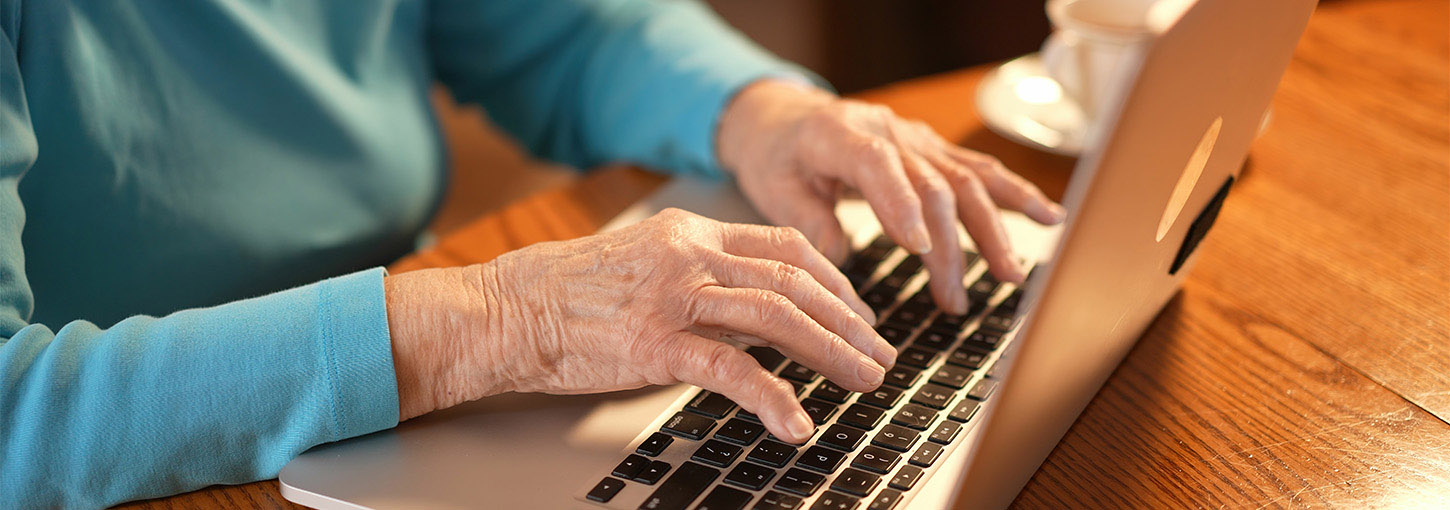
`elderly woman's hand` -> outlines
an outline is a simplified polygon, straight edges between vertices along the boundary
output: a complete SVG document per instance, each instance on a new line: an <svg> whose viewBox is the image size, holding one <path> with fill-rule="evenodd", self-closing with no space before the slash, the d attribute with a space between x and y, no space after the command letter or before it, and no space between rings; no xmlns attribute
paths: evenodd
<svg viewBox="0 0 1450 510"><path fill-rule="evenodd" d="M921 122L902 120L886 107L842 99L821 90L788 82L765 80L745 88L724 112L719 129L719 155L725 167L735 174L744 193L771 222L800 228L815 246L837 263L843 261L849 245L833 212L842 185L857 188L875 211L887 234L905 248L921 255L932 276L932 293L938 305L949 312L964 313L968 305L962 281L965 269L957 228L960 219L999 280L1020 282L1025 276L1001 224L998 206L1020 211L1039 222L1053 224L1063 220L1063 209L992 157L948 143Z"/></svg>
<svg viewBox="0 0 1450 510"><path fill-rule="evenodd" d="M722 223L678 210L668 210L630 228L571 241L538 244L505 255L484 265L399 274L386 279L389 327L392 334L402 419L504 391L579 393L635 388L650 384L691 383L725 395L758 416L773 433L783 438L805 440L814 430L791 385L771 374L745 353L717 339L727 334L751 345L769 345L851 391L869 391L881 383L897 352L871 328L875 318L846 280L796 229Z"/></svg>

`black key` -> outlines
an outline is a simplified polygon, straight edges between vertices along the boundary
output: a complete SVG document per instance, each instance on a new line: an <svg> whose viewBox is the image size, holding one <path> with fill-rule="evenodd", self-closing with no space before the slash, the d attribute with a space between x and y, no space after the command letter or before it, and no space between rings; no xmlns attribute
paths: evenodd
<svg viewBox="0 0 1450 510"><path fill-rule="evenodd" d="M852 392L844 389L830 381L824 381L811 393L811 397L842 405L850 396Z"/></svg>
<svg viewBox="0 0 1450 510"><path fill-rule="evenodd" d="M947 405L955 396L955 392L949 388L943 386L932 384L927 384L917 391L911 401L921 405L937 409L944 409Z"/></svg>
<svg viewBox="0 0 1450 510"><path fill-rule="evenodd" d="M921 324L930 314L933 310L932 305L925 305L908 301L904 303L894 311L888 320L897 324L910 328L914 328Z"/></svg>
<svg viewBox="0 0 1450 510"><path fill-rule="evenodd" d="M848 452L853 451L859 446L867 433L866 431L838 424L832 424L820 437L817 441L820 444Z"/></svg>
<svg viewBox="0 0 1450 510"><path fill-rule="evenodd" d="M964 367L971 369L979 369L984 364L987 355L976 351L968 347L963 347L952 352L947 359L947 363Z"/></svg>
<svg viewBox="0 0 1450 510"><path fill-rule="evenodd" d="M1004 334L1012 330L1020 321L1019 316L1009 313L999 313L1000 309L988 315L984 318L980 326L982 330L999 334Z"/></svg>
<svg viewBox="0 0 1450 510"><path fill-rule="evenodd" d="M801 498L776 491L768 491L757 503L751 510L797 510L802 502Z"/></svg>
<svg viewBox="0 0 1450 510"><path fill-rule="evenodd" d="M910 328L905 328L889 324L884 324L876 328L878 333L889 343L894 346L899 346L905 343L910 338Z"/></svg>
<svg viewBox="0 0 1450 510"><path fill-rule="evenodd" d="M972 371L968 369L948 364L943 366L937 370L930 380L933 383L957 389L963 389L972 376Z"/></svg>
<svg viewBox="0 0 1450 510"><path fill-rule="evenodd" d="M755 462L774 467L783 467L792 459L798 450L794 447L787 444L767 439L763 441L747 455L747 459Z"/></svg>
<svg viewBox="0 0 1450 510"><path fill-rule="evenodd" d="M888 473L896 464L901 456L897 453L880 447L872 446L867 446L851 462L852 467L882 474Z"/></svg>
<svg viewBox="0 0 1450 510"><path fill-rule="evenodd" d="M970 308L968 313L964 315L939 314L928 327L929 330L942 332L954 336L962 331L975 314Z"/></svg>
<svg viewBox="0 0 1450 510"><path fill-rule="evenodd" d="M775 472L770 468L751 463L740 463L726 475L724 482L751 490L758 490L765 487L775 476Z"/></svg>
<svg viewBox="0 0 1450 510"><path fill-rule="evenodd" d="M897 365L885 373L884 384L901 388L908 388L915 384L920 374L921 370L903 365Z"/></svg>
<svg viewBox="0 0 1450 510"><path fill-rule="evenodd" d="M901 499L902 492L891 489L883 489L871 502L867 510L894 510Z"/></svg>
<svg viewBox="0 0 1450 510"><path fill-rule="evenodd" d="M877 446L901 452L909 451L916 441L920 433L914 430L892 424L888 424L879 432L873 437L871 444Z"/></svg>
<svg viewBox="0 0 1450 510"><path fill-rule="evenodd" d="M925 430L937 416L937 412L923 406L915 404L908 404L895 414L890 422L918 430Z"/></svg>
<svg viewBox="0 0 1450 510"><path fill-rule="evenodd" d="M787 380L792 386L796 395L798 396L803 394L807 383L803 383L798 381Z"/></svg>
<svg viewBox="0 0 1450 510"><path fill-rule="evenodd" d="M930 442L924 442L909 459L909 463L922 467L929 467L940 457L943 447L938 444Z"/></svg>
<svg viewBox="0 0 1450 510"><path fill-rule="evenodd" d="M761 346L753 346L745 349L745 352L750 355L764 368L768 371L773 371L780 367L787 359L784 355L772 348Z"/></svg>
<svg viewBox="0 0 1450 510"><path fill-rule="evenodd" d="M738 418L758 423L762 423L758 416L742 409L737 412L735 416Z"/></svg>
<svg viewBox="0 0 1450 510"><path fill-rule="evenodd" d="M648 456L653 457L660 455L672 442L674 438L668 435L662 433L656 432L647 437L636 449L637 453Z"/></svg>
<svg viewBox="0 0 1450 510"><path fill-rule="evenodd" d="M901 261L891 273L909 276L915 273L921 269L923 265L922 259L917 254L910 254Z"/></svg>
<svg viewBox="0 0 1450 510"><path fill-rule="evenodd" d="M908 297L907 302L931 307L935 307L935 302L930 293L930 285L924 286L909 298Z"/></svg>
<svg viewBox="0 0 1450 510"><path fill-rule="evenodd" d="M606 477L597 484L587 493L586 498L590 500L603 503L611 500L625 485L624 481L614 478Z"/></svg>
<svg viewBox="0 0 1450 510"><path fill-rule="evenodd" d="M967 291L969 300L984 302L992 296L996 291L1000 284L989 272L984 274L981 278L968 287Z"/></svg>
<svg viewBox="0 0 1450 510"><path fill-rule="evenodd" d="M664 424L661 430L666 433L692 440L702 439L717 424L714 420L695 414L683 412L678 412Z"/></svg>
<svg viewBox="0 0 1450 510"><path fill-rule="evenodd" d="M720 467L728 467L740 454L743 449L739 446L729 444L722 441L712 439L705 442L696 450L692 456L692 460Z"/></svg>
<svg viewBox="0 0 1450 510"><path fill-rule="evenodd" d="M938 352L949 349L956 339L957 334L928 329L918 336L912 346L915 347Z"/></svg>
<svg viewBox="0 0 1450 510"><path fill-rule="evenodd" d="M859 268L848 265L846 269L843 270L843 274L847 277L848 281L852 288L859 292L864 289L871 276L870 269L866 268Z"/></svg>
<svg viewBox="0 0 1450 510"><path fill-rule="evenodd" d="M1020 287L1009 294L998 306L997 310L1010 314L1016 314L1020 306L1023 291Z"/></svg>
<svg viewBox="0 0 1450 510"><path fill-rule="evenodd" d="M833 473L840 465L844 460L846 454L842 452L817 445L809 448L804 452L796 462L796 465L827 474Z"/></svg>
<svg viewBox="0 0 1450 510"><path fill-rule="evenodd" d="M764 432L765 427L758 423L736 418L726 422L715 435L716 438L742 445L750 445Z"/></svg>
<svg viewBox="0 0 1450 510"><path fill-rule="evenodd" d="M875 238L858 252L859 257L878 262L885 259L896 246L889 238L884 235L880 235Z"/></svg>
<svg viewBox="0 0 1450 510"><path fill-rule="evenodd" d="M886 287L878 284L861 296L862 299L875 313L880 314L887 308L894 303L898 289Z"/></svg>
<svg viewBox="0 0 1450 510"><path fill-rule="evenodd" d="M783 369L779 375L783 378L802 383L811 383L816 377L818 373L798 363L792 362Z"/></svg>
<svg viewBox="0 0 1450 510"><path fill-rule="evenodd" d="M964 423L969 421L977 412L980 407L980 403L970 399L964 399L953 408L947 417L951 420Z"/></svg>
<svg viewBox="0 0 1450 510"><path fill-rule="evenodd" d="M963 249L964 261L964 266L968 272L972 269L981 258L980 254L970 249Z"/></svg>
<svg viewBox="0 0 1450 510"><path fill-rule="evenodd" d="M967 393L967 397L980 401L986 400L995 390L998 385L998 381L987 379L982 379L975 384Z"/></svg>
<svg viewBox="0 0 1450 510"><path fill-rule="evenodd" d="M626 479L632 479L639 475L651 461L647 458L639 455L630 454L613 469L612 474L618 477Z"/></svg>
<svg viewBox="0 0 1450 510"><path fill-rule="evenodd" d="M853 404L845 410L841 416L837 419L837 422L859 428L867 430L873 429L881 421L885 411L861 404Z"/></svg>
<svg viewBox="0 0 1450 510"><path fill-rule="evenodd" d="M961 424L950 420L944 420L934 429L928 437L929 441L941 444L948 444L958 436L961 428Z"/></svg>
<svg viewBox="0 0 1450 510"><path fill-rule="evenodd" d="M893 408L903 395L903 390L883 386L870 393L864 393L858 398L857 402L887 409Z"/></svg>
<svg viewBox="0 0 1450 510"><path fill-rule="evenodd" d="M707 488L720 474L719 470L690 462L686 462L671 476L654 491L638 508L642 510L663 510L684 509Z"/></svg>
<svg viewBox="0 0 1450 510"><path fill-rule="evenodd" d="M991 379L998 379L998 374L997 369L1004 364L999 360L999 362L994 364L984 372L984 377Z"/></svg>
<svg viewBox="0 0 1450 510"><path fill-rule="evenodd" d="M874 490L880 479L879 475L853 468L846 468L833 482L830 487L833 490L864 497Z"/></svg>
<svg viewBox="0 0 1450 510"><path fill-rule="evenodd" d="M826 401L813 398L806 398L801 402L801 406L817 425L824 424L830 417L834 415L838 405Z"/></svg>
<svg viewBox="0 0 1450 510"><path fill-rule="evenodd" d="M652 485L656 483L668 473L672 466L668 463L661 461L651 461L648 465L635 476L634 480L648 485Z"/></svg>
<svg viewBox="0 0 1450 510"><path fill-rule="evenodd" d="M934 352L922 349L912 347L904 350L898 357L898 363L918 368L926 368L934 362L938 355Z"/></svg>
<svg viewBox="0 0 1450 510"><path fill-rule="evenodd" d="M858 498L830 491L827 491L811 506L811 510L854 510L859 504Z"/></svg>
<svg viewBox="0 0 1450 510"><path fill-rule="evenodd" d="M907 491L911 489L920 478L923 472L921 468L915 466L907 465L901 468L889 483L890 487L898 490Z"/></svg>
<svg viewBox="0 0 1450 510"><path fill-rule="evenodd" d="M825 476L796 468L791 468L782 475L774 484L774 488L806 497L811 496L825 480Z"/></svg>
<svg viewBox="0 0 1450 510"><path fill-rule="evenodd" d="M725 396L709 391L702 391L686 405L684 409L699 414L712 418L722 418L737 406Z"/></svg>
<svg viewBox="0 0 1450 510"><path fill-rule="evenodd" d="M709 493L694 510L743 510L752 498L752 494L722 485L718 486Z"/></svg>
<svg viewBox="0 0 1450 510"><path fill-rule="evenodd" d="M995 333L982 331L974 331L964 340L963 347L972 348L984 352L990 352L995 351L1001 342L1001 335Z"/></svg>

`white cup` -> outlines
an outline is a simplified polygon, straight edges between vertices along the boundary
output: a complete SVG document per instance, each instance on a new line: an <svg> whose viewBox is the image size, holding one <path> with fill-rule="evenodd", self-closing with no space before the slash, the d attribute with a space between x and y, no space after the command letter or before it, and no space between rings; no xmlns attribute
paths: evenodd
<svg viewBox="0 0 1450 510"><path fill-rule="evenodd" d="M1124 64L1144 42L1154 35L1150 21L1154 15L1155 5L1166 3L1182 3L1175 0L1048 0L1045 11L1056 29L1044 43L1040 56L1045 70L1079 106L1090 123L1113 97L1126 71Z"/></svg>

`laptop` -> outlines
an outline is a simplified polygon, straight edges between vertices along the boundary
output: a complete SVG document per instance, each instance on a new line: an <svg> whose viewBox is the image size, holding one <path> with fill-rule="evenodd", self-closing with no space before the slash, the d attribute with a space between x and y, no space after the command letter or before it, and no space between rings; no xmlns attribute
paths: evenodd
<svg viewBox="0 0 1450 510"><path fill-rule="evenodd" d="M1042 227L1012 213L1003 220L1019 254L1034 270L1023 288L994 281L977 259L966 276L973 310L962 318L941 314L926 295L920 261L883 237L867 205L846 199L837 210L856 247L843 270L882 319L877 329L898 348L901 357L879 390L860 394L846 391L770 349L748 349L762 365L795 384L803 404L819 426L805 444L791 444L770 436L752 415L719 395L686 385L589 396L503 394L410 420L391 430L313 448L286 465L279 476L284 497L318 509L804 509L934 510L1007 507L1181 283L1235 180L1315 0L1198 0L1136 53L1116 99L1089 137L1063 200L1069 219L1058 228ZM628 225L672 205L729 222L763 222L729 183L677 179L610 222L606 229Z"/></svg>

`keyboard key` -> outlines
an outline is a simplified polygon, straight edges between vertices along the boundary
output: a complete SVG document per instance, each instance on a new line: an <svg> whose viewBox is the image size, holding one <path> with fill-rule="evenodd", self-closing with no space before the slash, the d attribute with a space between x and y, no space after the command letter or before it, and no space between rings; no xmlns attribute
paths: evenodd
<svg viewBox="0 0 1450 510"><path fill-rule="evenodd" d="M766 431L764 426L758 423L737 418L727 421L713 437L723 440L741 445L750 445Z"/></svg>
<svg viewBox="0 0 1450 510"><path fill-rule="evenodd" d="M1020 306L1023 292L1023 289L1019 288L1014 290L998 305L997 310L1001 311L1008 314L1016 314Z"/></svg>
<svg viewBox="0 0 1450 510"><path fill-rule="evenodd" d="M934 309L932 305L925 305L908 301L904 303L890 316L888 320L899 325L905 326L909 328L914 328L921 324L930 314Z"/></svg>
<svg viewBox="0 0 1450 510"><path fill-rule="evenodd" d="M686 462L651 494L638 508L642 510L667 510L684 509L707 488L720 474L719 470L690 462Z"/></svg>
<svg viewBox="0 0 1450 510"><path fill-rule="evenodd" d="M923 266L923 261L917 254L910 254L905 258L893 269L892 274L909 276L919 271Z"/></svg>
<svg viewBox="0 0 1450 510"><path fill-rule="evenodd" d="M586 498L590 500L602 503L610 501L625 485L625 481L614 478L606 477L597 484L587 493Z"/></svg>
<svg viewBox="0 0 1450 510"><path fill-rule="evenodd" d="M728 467L740 454L743 449L739 446L729 444L722 441L712 439L705 442L696 450L692 456L692 460L719 467Z"/></svg>
<svg viewBox="0 0 1450 510"><path fill-rule="evenodd" d="M816 425L824 424L828 419L836 413L837 405L823 400L812 398L806 398L801 403L803 409L812 419Z"/></svg>
<svg viewBox="0 0 1450 510"><path fill-rule="evenodd" d="M714 420L696 414L684 412L678 412L666 422L660 431L673 435L693 440L701 439L717 424Z"/></svg>
<svg viewBox="0 0 1450 510"><path fill-rule="evenodd" d="M871 502L867 510L894 510L903 496L901 492L893 489L883 489Z"/></svg>
<svg viewBox="0 0 1450 510"><path fill-rule="evenodd" d="M952 352L947 359L947 363L964 367L971 369L979 369L984 363L987 355L967 347L963 347Z"/></svg>
<svg viewBox="0 0 1450 510"><path fill-rule="evenodd" d="M911 401L918 404L936 409L944 409L947 405L955 396L955 392L951 389L943 386L932 384L927 384L917 391Z"/></svg>
<svg viewBox="0 0 1450 510"><path fill-rule="evenodd" d="M772 348L763 346L753 346L745 349L745 352L750 355L765 369L772 372L780 367L787 359L784 355Z"/></svg>
<svg viewBox="0 0 1450 510"><path fill-rule="evenodd" d="M913 347L904 350L898 357L898 362L912 367L924 369L931 365L937 358L937 353Z"/></svg>
<svg viewBox="0 0 1450 510"><path fill-rule="evenodd" d="M926 430L937 416L937 412L926 407L915 404L908 404L898 411L891 421L892 423L919 430Z"/></svg>
<svg viewBox="0 0 1450 510"><path fill-rule="evenodd" d="M929 329L921 333L911 346L937 352L945 350L951 347L956 340L956 333L952 332L951 333L934 330Z"/></svg>
<svg viewBox="0 0 1450 510"><path fill-rule="evenodd" d="M806 384L798 381L790 380L786 381L791 384L794 390L794 393L798 396L804 394Z"/></svg>
<svg viewBox="0 0 1450 510"><path fill-rule="evenodd" d="M647 437L636 449L637 453L651 457L657 456L664 452L674 439L673 437L662 433L656 432Z"/></svg>
<svg viewBox="0 0 1450 510"><path fill-rule="evenodd" d="M751 494L729 487L721 485L712 490L699 505L694 510L743 510L752 498Z"/></svg>
<svg viewBox="0 0 1450 510"><path fill-rule="evenodd" d="M840 451L827 448L823 446L816 445L809 448L804 452L796 462L796 465L826 474L830 474L834 472L844 460L846 454Z"/></svg>
<svg viewBox="0 0 1450 510"><path fill-rule="evenodd" d="M975 311L969 310L968 314L960 315L953 315L944 313L937 316L928 327L928 330L942 332L954 336L960 333L975 314Z"/></svg>
<svg viewBox="0 0 1450 510"><path fill-rule="evenodd" d="M712 418L722 418L737 406L725 396L709 391L701 391L698 395L687 404L684 409L699 414Z"/></svg>
<svg viewBox="0 0 1450 510"><path fill-rule="evenodd" d="M897 365L885 373L884 384L901 388L908 388L915 384L919 377L921 370L903 365Z"/></svg>
<svg viewBox="0 0 1450 510"><path fill-rule="evenodd" d="M756 462L773 467L783 467L795 456L797 449L791 445L767 439L763 441L747 455L747 459Z"/></svg>
<svg viewBox="0 0 1450 510"><path fill-rule="evenodd" d="M930 442L924 442L908 460L908 463L922 467L929 467L940 457L943 447L938 444Z"/></svg>
<svg viewBox="0 0 1450 510"><path fill-rule="evenodd" d="M845 410L836 422L867 430L874 429L876 425L880 422L884 414L883 410L860 404L853 404Z"/></svg>
<svg viewBox="0 0 1450 510"><path fill-rule="evenodd" d="M826 491L811 507L811 510L855 510L859 503L858 498L830 491Z"/></svg>
<svg viewBox="0 0 1450 510"><path fill-rule="evenodd" d="M820 444L848 452L853 451L860 445L867 433L866 431L838 424L832 424L820 437L817 441Z"/></svg>
<svg viewBox="0 0 1450 510"><path fill-rule="evenodd" d="M775 472L770 468L751 463L740 463L726 475L724 482L751 490L758 490L763 488L775 477Z"/></svg>
<svg viewBox="0 0 1450 510"><path fill-rule="evenodd" d="M972 376L972 371L968 369L947 364L937 370L930 380L933 383L957 389L963 389Z"/></svg>
<svg viewBox="0 0 1450 510"><path fill-rule="evenodd" d="M830 381L824 381L811 393L811 397L823 400L837 404L843 404L851 396L852 392L844 389Z"/></svg>
<svg viewBox="0 0 1450 510"><path fill-rule="evenodd" d="M879 315L895 301L896 295L899 289L891 288L878 284L861 296L862 300L875 312Z"/></svg>
<svg viewBox="0 0 1450 510"><path fill-rule="evenodd" d="M860 497L870 494L876 487L880 480L879 475L853 468L846 468L833 482L830 487L831 490L842 492Z"/></svg>
<svg viewBox="0 0 1450 510"><path fill-rule="evenodd" d="M825 476L796 468L791 468L782 475L774 484L774 488L806 497L811 496L825 480Z"/></svg>
<svg viewBox="0 0 1450 510"><path fill-rule="evenodd" d="M879 263L889 255L896 246L889 238L884 235L878 235L857 253L861 258Z"/></svg>
<svg viewBox="0 0 1450 510"><path fill-rule="evenodd" d="M990 332L978 330L968 335L962 346L984 352L994 352L1001 343L1001 335Z"/></svg>
<svg viewBox="0 0 1450 510"><path fill-rule="evenodd" d="M905 343L910 337L910 327L901 327L891 324L884 324L876 328L877 332L890 344L894 346L899 346Z"/></svg>
<svg viewBox="0 0 1450 510"><path fill-rule="evenodd" d="M967 394L968 397L979 401L984 401L994 392L998 385L998 381L987 379L982 379L975 384Z"/></svg>
<svg viewBox="0 0 1450 510"><path fill-rule="evenodd" d="M639 475L651 461L644 456L631 454L622 461L613 469L611 474L617 477L628 479L632 479Z"/></svg>
<svg viewBox="0 0 1450 510"><path fill-rule="evenodd" d="M968 287L967 291L969 300L977 302L984 302L994 295L1000 284L989 272L983 274L981 278Z"/></svg>
<svg viewBox="0 0 1450 510"><path fill-rule="evenodd" d="M757 423L762 423L758 416L742 409L737 412L735 416L738 418L750 421Z"/></svg>
<svg viewBox="0 0 1450 510"><path fill-rule="evenodd" d="M1020 321L1020 317L1014 314L1003 312L999 309L984 317L980 326L982 330L999 334L1004 334L1014 329Z"/></svg>
<svg viewBox="0 0 1450 510"><path fill-rule="evenodd" d="M784 368L779 375L785 379L802 383L810 383L817 377L817 373L813 370L793 361Z"/></svg>
<svg viewBox="0 0 1450 510"><path fill-rule="evenodd" d="M635 481L649 485L653 485L656 483L668 473L672 466L668 463L661 461L652 461L634 477Z"/></svg>
<svg viewBox="0 0 1450 510"><path fill-rule="evenodd" d="M888 424L879 432L873 438L871 444L877 446L901 452L909 451L916 441L920 433L914 430L892 424Z"/></svg>
<svg viewBox="0 0 1450 510"><path fill-rule="evenodd" d="M883 386L869 393L864 393L858 398L857 402L885 409L889 409L895 406L897 402L902 398L903 390Z"/></svg>
<svg viewBox="0 0 1450 510"><path fill-rule="evenodd" d="M964 423L969 421L977 412L980 407L980 403L970 399L965 399L957 404L949 414L948 417L951 420Z"/></svg>
<svg viewBox="0 0 1450 510"><path fill-rule="evenodd" d="M958 436L961 428L961 424L950 420L944 420L934 428L928 438L929 441L941 444L948 444Z"/></svg>
<svg viewBox="0 0 1450 510"><path fill-rule="evenodd" d="M767 492L757 503L751 510L797 510L800 506L802 502L801 498L791 495L772 490Z"/></svg>
<svg viewBox="0 0 1450 510"><path fill-rule="evenodd" d="M889 487L904 491L909 491L921 477L923 470L917 466L906 465L901 468L889 483Z"/></svg>
<svg viewBox="0 0 1450 510"><path fill-rule="evenodd" d="M900 456L898 453L876 446L867 446L851 461L851 467L865 470L875 472L879 474L886 474L894 467L899 460Z"/></svg>

